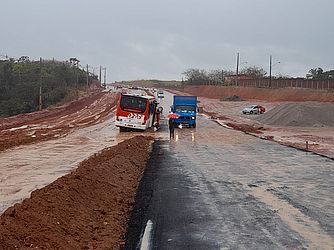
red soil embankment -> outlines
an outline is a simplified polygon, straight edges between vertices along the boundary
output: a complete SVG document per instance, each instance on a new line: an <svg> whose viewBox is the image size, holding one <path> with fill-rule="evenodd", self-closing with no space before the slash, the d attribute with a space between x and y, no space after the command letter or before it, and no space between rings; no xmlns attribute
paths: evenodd
<svg viewBox="0 0 334 250"><path fill-rule="evenodd" d="M187 86L183 91L188 93L202 97L212 98L219 99L235 95L239 96L243 99L248 99L274 101L291 101L296 102L309 101L330 102L334 102L334 92L326 91L319 91L307 89L295 89L291 88L277 89L257 88L243 87L212 86L198 85L200 86Z"/></svg>
<svg viewBox="0 0 334 250"><path fill-rule="evenodd" d="M82 162L76 170L69 174L58 179L49 185L32 193L30 198L26 199L21 203L7 209L0 217L0 249L84 249L120 249L123 245L129 215L133 205L136 191L150 153L151 137L137 136L99 153Z"/></svg>
<svg viewBox="0 0 334 250"><path fill-rule="evenodd" d="M22 114L16 116L5 118L0 118L0 151L17 146L53 139L68 134L75 128L93 125L101 122L108 118L112 114L112 110L115 106L117 101L117 94L96 92L77 100L70 102L58 107L53 107L32 113Z"/></svg>

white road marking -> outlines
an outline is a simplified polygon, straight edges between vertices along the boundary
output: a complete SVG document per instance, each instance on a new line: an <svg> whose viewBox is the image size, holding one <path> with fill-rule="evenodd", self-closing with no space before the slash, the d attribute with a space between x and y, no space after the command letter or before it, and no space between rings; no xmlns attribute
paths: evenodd
<svg viewBox="0 0 334 250"><path fill-rule="evenodd" d="M148 220L148 221L145 228L144 234L141 240L140 250L150 250L151 248L151 233L153 226L153 224L151 220Z"/></svg>

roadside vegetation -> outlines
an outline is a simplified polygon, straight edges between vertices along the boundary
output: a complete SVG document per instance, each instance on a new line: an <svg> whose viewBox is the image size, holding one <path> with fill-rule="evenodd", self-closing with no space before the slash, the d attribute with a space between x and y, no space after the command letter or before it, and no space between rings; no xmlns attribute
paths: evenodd
<svg viewBox="0 0 334 250"><path fill-rule="evenodd" d="M6 60L0 60L0 117L5 117L23 113L33 112L39 109L41 99L41 107L45 108L63 101L73 99L77 97L79 92L87 87L87 72L80 68L72 62L62 62L54 60L47 60L31 61L28 57L24 56L17 60L12 59ZM88 79L89 84L98 77L89 73Z"/></svg>
<svg viewBox="0 0 334 250"><path fill-rule="evenodd" d="M331 89L330 85L326 82L331 82L331 86L334 81L334 70L324 71L321 67L310 69L304 77L292 77L288 75L280 73L276 75L270 75L267 71L260 67L256 66L250 66L239 69L237 76L236 72L228 69L219 69L209 70L194 68L189 68L182 73L182 81L170 80L171 81L156 80L140 80L116 82L114 84L123 84L131 86L136 86L160 88L183 88L189 85L212 85L235 86L243 86L267 88L289 87L288 84L292 87L320 89ZM270 81L277 83L271 86ZM322 81L318 86L317 81ZM312 80L316 83L311 83L310 80ZM303 82L304 80L308 81Z"/></svg>
<svg viewBox="0 0 334 250"><path fill-rule="evenodd" d="M208 71L204 69L199 69L189 68L181 74L185 77L186 84L196 85L200 85L204 83L215 84L223 84L228 83L235 79L237 75L235 71L229 70L220 69L212 70ZM238 71L238 75L239 79L261 79L265 78L278 79L294 79L293 77L283 74L279 74L274 76L270 76L263 68L255 66L250 66L241 69ZM324 71L321 67L315 68L309 70L307 74L305 79L320 80L334 80L334 70Z"/></svg>

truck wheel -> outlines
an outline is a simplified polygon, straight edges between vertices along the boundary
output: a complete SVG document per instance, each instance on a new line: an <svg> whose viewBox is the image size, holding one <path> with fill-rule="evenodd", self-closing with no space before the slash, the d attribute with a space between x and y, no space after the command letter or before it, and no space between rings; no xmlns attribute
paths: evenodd
<svg viewBox="0 0 334 250"><path fill-rule="evenodd" d="M196 124L193 124L193 128L196 128Z"/></svg>
<svg viewBox="0 0 334 250"><path fill-rule="evenodd" d="M120 132L126 132L127 130L128 129L124 127L120 127Z"/></svg>
<svg viewBox="0 0 334 250"><path fill-rule="evenodd" d="M250 111L249 114L253 114L253 111Z"/></svg>

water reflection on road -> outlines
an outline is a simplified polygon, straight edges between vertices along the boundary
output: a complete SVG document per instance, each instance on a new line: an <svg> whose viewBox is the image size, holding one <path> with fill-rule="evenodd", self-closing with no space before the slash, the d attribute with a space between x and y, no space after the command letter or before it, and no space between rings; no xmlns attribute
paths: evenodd
<svg viewBox="0 0 334 250"><path fill-rule="evenodd" d="M331 160L309 153L293 149L232 130L226 129L203 116L198 116L197 129L176 129L175 140L166 139L160 143L161 150L156 159L162 166L160 175L156 181L149 218L155 225L154 242L156 249L183 249L191 246L197 249L219 249L220 247L246 249L279 249L308 247L312 249L334 249L334 164ZM164 105L170 102L171 97L167 96Z"/></svg>

